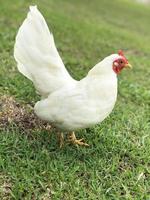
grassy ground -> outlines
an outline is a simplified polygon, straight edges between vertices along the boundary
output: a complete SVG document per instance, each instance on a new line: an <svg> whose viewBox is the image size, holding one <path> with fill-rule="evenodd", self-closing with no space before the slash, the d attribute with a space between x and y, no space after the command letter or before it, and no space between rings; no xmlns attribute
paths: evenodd
<svg viewBox="0 0 150 200"><path fill-rule="evenodd" d="M112 114L102 123L90 129L79 131L78 136L86 138L90 145L90 148L78 148L67 145L60 150L56 142L55 130L47 131L47 125L43 125L35 118L29 105L33 105L39 97L35 93L34 89L31 83L17 72L13 56L13 47L16 33L26 14L31 1L5 0L7 1L0 0L0 101L1 116L0 121L0 199L60 199L64 200L85 199L93 200L97 199L101 200L110 199L127 199L146 200L150 199L150 111L149 107L150 103L150 56L150 8L127 0L100 1L96 0L91 1L85 0L69 0L71 1L51 0L35 1L44 15L54 34L57 46L66 66L74 77L78 79L82 78L94 64L104 57L120 49L124 49L128 58L134 67L132 71L123 71L119 78L119 86L118 101Z"/></svg>

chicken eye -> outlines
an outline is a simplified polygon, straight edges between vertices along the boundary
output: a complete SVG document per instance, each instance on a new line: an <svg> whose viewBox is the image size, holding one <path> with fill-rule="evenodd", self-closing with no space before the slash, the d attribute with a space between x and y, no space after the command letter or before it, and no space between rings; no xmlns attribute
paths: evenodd
<svg viewBox="0 0 150 200"><path fill-rule="evenodd" d="M120 63L123 64L123 61L121 59Z"/></svg>

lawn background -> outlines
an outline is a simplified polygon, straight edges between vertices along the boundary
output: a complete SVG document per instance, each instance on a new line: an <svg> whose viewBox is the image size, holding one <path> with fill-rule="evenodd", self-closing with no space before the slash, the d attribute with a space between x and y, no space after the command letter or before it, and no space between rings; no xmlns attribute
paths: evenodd
<svg viewBox="0 0 150 200"><path fill-rule="evenodd" d="M15 36L19 27L26 16L29 5L37 4L40 10L43 14L54 35L56 44L65 64L71 75L77 79L83 78L87 73L89 69L106 56L115 52L119 49L123 49L130 62L133 66L133 71L125 70L119 75L118 98L117 103L111 115L101 124L89 129L77 132L77 136L86 138L91 147L87 148L77 148L66 144L63 149L59 149L54 131L48 131L40 129L21 130L14 122L0 128L0 199L60 199L64 200L85 199L93 200L98 199L102 200L109 199L129 199L146 200L150 199L150 98L150 7L127 0L95 0L91 1L85 0L44 0L40 1L6 0L0 0L0 95L2 99L4 95L12 97L21 105L33 105L39 98L36 94L31 82L18 73L13 56L13 48L15 40Z"/></svg>

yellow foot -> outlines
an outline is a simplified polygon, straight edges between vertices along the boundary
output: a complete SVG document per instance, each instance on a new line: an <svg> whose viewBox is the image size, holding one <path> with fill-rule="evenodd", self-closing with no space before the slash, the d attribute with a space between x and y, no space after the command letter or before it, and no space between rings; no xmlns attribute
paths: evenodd
<svg viewBox="0 0 150 200"><path fill-rule="evenodd" d="M76 145L85 146L90 146L86 143L82 141L84 141L83 137L82 139L77 139L74 132L73 131L69 137L68 142L69 142Z"/></svg>
<svg viewBox="0 0 150 200"><path fill-rule="evenodd" d="M64 145L64 137L63 133L58 133L59 148L60 147L61 149Z"/></svg>

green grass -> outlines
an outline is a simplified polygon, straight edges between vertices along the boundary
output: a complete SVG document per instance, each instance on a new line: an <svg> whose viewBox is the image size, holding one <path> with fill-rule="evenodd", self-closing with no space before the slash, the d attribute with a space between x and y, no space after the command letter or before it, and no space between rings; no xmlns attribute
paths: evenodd
<svg viewBox="0 0 150 200"><path fill-rule="evenodd" d="M25 17L30 4L37 4L44 15L55 36L55 41L60 53L67 68L77 80L85 76L89 69L101 59L114 52L120 49L125 50L127 56L134 67L132 71L124 70L119 77L118 99L115 108L110 116L102 123L92 128L78 132L77 136L86 138L90 145L90 148L78 148L71 146L65 145L63 149L59 149L56 140L56 136L54 130L50 133L45 130L39 130L33 129L26 131L21 129L14 123L4 127L0 128L0 199L39 199L86 200L127 199L146 200L150 199L150 89L150 7L142 5L126 0L101 1L97 0L90 1L86 0L57 0L29 1L8 0L4 1L0 0L0 96L6 95L11 96L17 100L20 104L33 104L39 98L35 93L33 86L28 80L18 73L13 56L13 47L17 30Z"/></svg>

